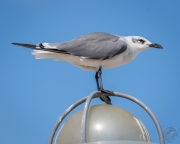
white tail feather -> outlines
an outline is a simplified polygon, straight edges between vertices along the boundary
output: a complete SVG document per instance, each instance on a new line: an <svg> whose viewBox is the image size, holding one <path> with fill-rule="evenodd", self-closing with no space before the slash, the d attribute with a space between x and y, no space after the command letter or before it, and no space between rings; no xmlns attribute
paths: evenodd
<svg viewBox="0 0 180 144"><path fill-rule="evenodd" d="M58 53L51 52L39 50L33 50L32 53L32 55L35 55L36 59L42 59L49 58L53 58L58 60L62 60L58 54Z"/></svg>
<svg viewBox="0 0 180 144"><path fill-rule="evenodd" d="M84 58L83 58L76 56L70 55L59 53L50 52L41 50L34 50L33 49L32 54L35 55L36 59L54 58L55 60L62 61L66 61L71 63L79 67L80 67L85 70L92 70L97 71L99 65L97 66L96 67L97 63L94 62L98 60L91 60ZM84 64L85 61L85 66Z"/></svg>

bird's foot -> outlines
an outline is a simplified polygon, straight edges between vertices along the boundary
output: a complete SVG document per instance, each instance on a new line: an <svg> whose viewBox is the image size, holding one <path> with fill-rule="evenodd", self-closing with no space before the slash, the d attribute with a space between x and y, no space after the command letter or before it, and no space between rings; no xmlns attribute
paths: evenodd
<svg viewBox="0 0 180 144"><path fill-rule="evenodd" d="M100 99L106 103L107 104L111 104L112 105L110 97L106 95L114 95L113 91L105 90L103 88L99 88L99 92L100 90L102 94L101 93Z"/></svg>
<svg viewBox="0 0 180 144"><path fill-rule="evenodd" d="M102 89L100 90L102 93L113 94L114 94L113 91L112 91Z"/></svg>

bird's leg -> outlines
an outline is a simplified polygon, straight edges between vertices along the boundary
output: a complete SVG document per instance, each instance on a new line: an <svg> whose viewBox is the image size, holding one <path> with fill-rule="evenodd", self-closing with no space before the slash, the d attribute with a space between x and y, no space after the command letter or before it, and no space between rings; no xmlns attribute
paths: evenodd
<svg viewBox="0 0 180 144"><path fill-rule="evenodd" d="M101 91L103 93L113 94L113 92L108 90L104 90L103 88L102 77L102 67L101 65L96 73L95 78L96 78L96 82L98 91ZM111 101L109 97L107 95L108 100ZM103 101L104 101L101 97L99 98Z"/></svg>
<svg viewBox="0 0 180 144"><path fill-rule="evenodd" d="M99 82L99 68L95 75L96 82L97 86L97 90L100 91ZM99 98L103 101L104 101L101 97Z"/></svg>
<svg viewBox="0 0 180 144"><path fill-rule="evenodd" d="M100 83L99 89L101 90L101 93L103 89L102 78L102 66L100 66L98 71Z"/></svg>
<svg viewBox="0 0 180 144"><path fill-rule="evenodd" d="M98 92L100 90L99 86L99 82L98 78L99 80L98 72L96 72L95 76L97 87Z"/></svg>
<svg viewBox="0 0 180 144"><path fill-rule="evenodd" d="M99 86L99 90L103 93L110 93L110 94L114 92L108 90L104 90L103 88L102 75L102 66L100 66L98 71L99 77L99 81L100 85Z"/></svg>

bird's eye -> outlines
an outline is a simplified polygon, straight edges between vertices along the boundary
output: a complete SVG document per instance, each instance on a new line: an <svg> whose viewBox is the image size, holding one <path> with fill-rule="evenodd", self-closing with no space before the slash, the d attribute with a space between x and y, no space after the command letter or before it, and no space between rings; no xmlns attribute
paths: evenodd
<svg viewBox="0 0 180 144"><path fill-rule="evenodd" d="M138 40L138 41L143 44L144 44L145 40L141 39Z"/></svg>

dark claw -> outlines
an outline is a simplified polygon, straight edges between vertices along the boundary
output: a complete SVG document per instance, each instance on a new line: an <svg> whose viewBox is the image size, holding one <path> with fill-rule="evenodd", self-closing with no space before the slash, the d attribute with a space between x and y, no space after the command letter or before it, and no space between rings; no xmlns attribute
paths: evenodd
<svg viewBox="0 0 180 144"><path fill-rule="evenodd" d="M99 90L103 93L105 93L114 95L113 91L106 90L102 89L103 90ZM111 100L109 96L107 96L107 98L111 103ZM103 101L104 101L101 97L100 99Z"/></svg>
<svg viewBox="0 0 180 144"><path fill-rule="evenodd" d="M107 98L111 103L111 100L109 96L107 96ZM103 101L104 101L100 96L99 98Z"/></svg>
<svg viewBox="0 0 180 144"><path fill-rule="evenodd" d="M114 94L113 91L105 90L103 89L99 91L103 92L101 93L113 94Z"/></svg>

